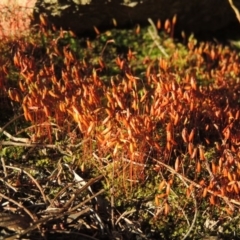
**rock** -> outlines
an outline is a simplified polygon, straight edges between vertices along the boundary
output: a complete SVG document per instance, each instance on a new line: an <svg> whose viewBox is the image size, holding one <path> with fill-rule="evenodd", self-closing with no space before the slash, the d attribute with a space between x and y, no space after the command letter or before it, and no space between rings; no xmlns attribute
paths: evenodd
<svg viewBox="0 0 240 240"><path fill-rule="evenodd" d="M57 28L61 27L66 30L70 29L78 35L88 32L93 32L93 26L95 26L99 29L113 28L115 23L117 23L117 27L132 27L136 24L146 24L149 17L156 22L158 18L162 20L171 19L177 13L177 23L176 28L179 32L183 30L188 33L205 33L217 31L230 26L239 25L235 13L231 7L228 0L218 1L220 0L167 0L137 0L133 1L129 0L48 0L37 0L34 12L34 19L33 23L39 23L39 14L44 14L48 16L49 21L54 24ZM240 0L235 0L234 3L237 8L240 9Z"/></svg>

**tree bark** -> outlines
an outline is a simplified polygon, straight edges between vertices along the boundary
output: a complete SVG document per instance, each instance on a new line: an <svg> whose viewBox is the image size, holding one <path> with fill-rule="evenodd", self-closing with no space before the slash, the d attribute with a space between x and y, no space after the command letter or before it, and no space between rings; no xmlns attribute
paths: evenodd
<svg viewBox="0 0 240 240"><path fill-rule="evenodd" d="M170 19L177 13L177 21L176 28L180 31L200 33L216 31L232 24L237 24L237 19L234 12L229 3L228 0L140 0L131 1L129 0L78 0L71 1L73 0L37 0L34 13L34 23L39 22L39 14L43 13L47 15L50 22L54 24L57 28L70 29L78 35L87 32L92 32L94 26L100 29L113 28L116 21L118 27L132 27L138 24L146 24L149 17L154 21ZM234 3L237 8L240 9L240 0L235 0Z"/></svg>

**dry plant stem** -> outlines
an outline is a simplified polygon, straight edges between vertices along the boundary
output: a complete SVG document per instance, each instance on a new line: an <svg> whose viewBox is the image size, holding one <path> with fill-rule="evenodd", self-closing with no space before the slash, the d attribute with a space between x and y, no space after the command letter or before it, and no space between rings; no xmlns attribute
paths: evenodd
<svg viewBox="0 0 240 240"><path fill-rule="evenodd" d="M17 189L12 186L8 183L7 183L5 179L1 178L0 177L0 182L1 180L4 184L5 185L9 188L13 190L15 192L17 192Z"/></svg>
<svg viewBox="0 0 240 240"><path fill-rule="evenodd" d="M125 216L130 214L136 212L136 209L134 209L132 210L123 212L116 221L115 224L116 225L117 225L119 221L123 218L125 218Z"/></svg>
<svg viewBox="0 0 240 240"><path fill-rule="evenodd" d="M182 207L177 205L176 207L181 211L182 211L183 215L184 216L186 220L188 225L190 226L190 222L187 216L187 215ZM177 196L177 194L172 190L170 191L174 192L175 196ZM194 203L195 201L195 195L194 197Z"/></svg>
<svg viewBox="0 0 240 240"><path fill-rule="evenodd" d="M102 50L100 55L103 56L104 52L106 48L109 43L115 43L114 39L110 39L112 40L108 40L104 46Z"/></svg>
<svg viewBox="0 0 240 240"><path fill-rule="evenodd" d="M235 13L237 18L240 24L240 15L239 11L235 5L234 5L232 0L228 0L231 7Z"/></svg>
<svg viewBox="0 0 240 240"><path fill-rule="evenodd" d="M4 125L2 128L0 128L1 129L0 132L3 131L4 131L4 129L12 123L16 121L18 119L24 116L24 114L22 114L20 115L15 117Z"/></svg>
<svg viewBox="0 0 240 240"><path fill-rule="evenodd" d="M78 190L76 190L76 193L75 191L74 196L76 196L85 190L94 183L101 179L102 177L103 179L103 175L101 175L88 181L83 187ZM91 197L90 197L91 199L93 198ZM93 194L92 196L94 196Z"/></svg>
<svg viewBox="0 0 240 240"><path fill-rule="evenodd" d="M194 217L190 227L189 228L187 232L183 238L182 240L186 239L189 235L193 228L196 222L198 212L197 203L197 201L194 193L192 190L191 195L192 197L194 202L195 210ZM184 183L186 187L189 187L185 180L186 179L180 178L180 180Z"/></svg>
<svg viewBox="0 0 240 240"><path fill-rule="evenodd" d="M56 215L50 216L42 219L33 223L34 224L25 230L20 233L22 234L18 234L9 238L6 239L11 240L17 239L15 238L18 237L18 238L36 229L41 224L46 223L51 220L55 220L69 215L75 211L80 207L81 207L91 200L104 192L103 188L102 190L101 190L95 194L79 204L73 208L66 212L61 213L57 212ZM90 211L90 209L88 206L87 208L81 211L78 216L80 216Z"/></svg>
<svg viewBox="0 0 240 240"><path fill-rule="evenodd" d="M45 123L37 124L33 124L30 126L20 130L17 132L16 131L16 135L20 135L19 134L27 132L29 130L31 130L37 127L49 126L56 127L55 129L56 129L60 131L61 131L59 126L58 125L51 122L43 122Z"/></svg>
<svg viewBox="0 0 240 240"><path fill-rule="evenodd" d="M103 175L100 175L100 176L90 179L83 187L78 190L77 190L75 194L79 194L80 193L93 184L103 178Z"/></svg>
<svg viewBox="0 0 240 240"><path fill-rule="evenodd" d="M164 49L159 43L157 40L159 39L159 37L157 33L157 30L152 20L152 19L149 18L148 20L152 27L153 27L154 31L153 33L149 28L148 31L149 33L154 42L159 49L162 54L166 57L168 58L169 57L165 50Z"/></svg>
<svg viewBox="0 0 240 240"><path fill-rule="evenodd" d="M58 197L60 197L66 190L75 185L74 183L71 183L69 184L59 191L56 195L51 201L50 199L50 206L48 207L54 207L54 203Z"/></svg>
<svg viewBox="0 0 240 240"><path fill-rule="evenodd" d="M4 141L0 141L0 146L18 146L34 148L35 147L41 147L46 148L57 149L61 154L72 157L72 155L67 152L63 150L62 150L60 146L55 144L50 144L32 143L29 139L29 142L24 143L20 142ZM86 139L81 142L75 145L73 144L68 144L69 147L72 147L77 148L82 145L90 139Z"/></svg>
<svg viewBox="0 0 240 240"><path fill-rule="evenodd" d="M92 185L94 183L102 178L104 176L100 175L102 176L99 176L95 178L90 180L81 188L75 191L71 198L63 207L63 208L60 209L60 212L66 211L67 209L71 204L78 194L79 194L84 191L87 187ZM64 191L65 189L66 191L66 187L60 191L57 195L57 197L61 195ZM92 199L92 197L91 197L87 199L87 201L88 203L89 199ZM76 208L71 209L70 207L71 212L75 210L72 210ZM52 202L51 205L52 206L53 201L50 202ZM56 198L55 196L54 201ZM83 204L85 202L84 200ZM97 194L93 195L94 196ZM79 206L78 204L77 206Z"/></svg>
<svg viewBox="0 0 240 240"><path fill-rule="evenodd" d="M4 128L0 128L0 132L1 132L11 140L15 141L16 142L29 143L30 141L30 139L28 138L17 138L13 136L4 130L2 129Z"/></svg>
<svg viewBox="0 0 240 240"><path fill-rule="evenodd" d="M20 142L4 141L0 141L0 146L15 146L30 147L39 147L52 148L56 148L56 149L58 148L57 145L53 144L45 144L35 143L31 143L30 139L29 142L24 142L26 143Z"/></svg>
<svg viewBox="0 0 240 240"><path fill-rule="evenodd" d="M81 207L86 203L90 201L96 197L101 194L106 190L103 189L101 190L92 196L82 202L69 210L70 212L74 212L75 211L80 207Z"/></svg>
<svg viewBox="0 0 240 240"><path fill-rule="evenodd" d="M115 228L114 219L114 205L115 207L114 200L114 189L112 186L110 190L111 196L111 222L113 229Z"/></svg>
<svg viewBox="0 0 240 240"><path fill-rule="evenodd" d="M7 177L8 174L7 174L5 161L3 157L1 157L2 166L5 178L6 177Z"/></svg>
<svg viewBox="0 0 240 240"><path fill-rule="evenodd" d="M14 203L16 205L20 208L24 210L33 220L34 221L38 220L37 219L37 218L38 217L33 214L26 208L21 204L10 198L1 193L0 192L0 196L5 199L9 201L10 202Z"/></svg>
<svg viewBox="0 0 240 240"><path fill-rule="evenodd" d="M209 173L209 174L212 180L213 178L214 180L214 176L212 172L211 171L208 161L206 159L205 164L206 168Z"/></svg>
<svg viewBox="0 0 240 240"><path fill-rule="evenodd" d="M115 224L116 226L120 220L123 219L126 223L126 224L130 225L132 230L134 230L134 232L139 234L140 235L142 239L148 239L139 228L135 227L133 222L124 216L129 215L132 213L136 212L136 211L134 208L133 210L127 211L126 211L122 214L121 215L117 220Z"/></svg>
<svg viewBox="0 0 240 240"><path fill-rule="evenodd" d="M55 231L52 233L62 233L66 235L67 234L79 236L79 239L85 239L96 240L100 240L91 236L86 235L86 234L75 232L69 231L64 231L66 230L62 231L61 231L57 230L59 231ZM51 231L50 232L51 234Z"/></svg>
<svg viewBox="0 0 240 240"><path fill-rule="evenodd" d="M67 210L70 206L72 202L73 202L77 195L74 193L73 193L71 197L64 205L62 209L63 211Z"/></svg>
<svg viewBox="0 0 240 240"><path fill-rule="evenodd" d="M185 181L190 183L195 187L199 189L203 189L203 187L195 182L183 176L176 171L172 168L166 164L162 163L164 162L158 161L159 160L153 158L154 161L168 169L170 172L176 174L180 179L184 179ZM229 198L220 194L216 193L213 191L208 189L207 192L224 200L228 206L232 209L233 209L232 203L240 207L240 202L233 199L229 199Z"/></svg>
<svg viewBox="0 0 240 240"><path fill-rule="evenodd" d="M190 226L186 234L185 235L182 239L186 239L192 230L195 224L197 217L198 212L197 205L197 201L193 191L191 191L191 195L193 199L194 203L195 209L194 217L192 222L191 225L190 225L189 218L188 220L187 216L182 208L181 209L183 213L183 214L185 217L187 222ZM185 179L180 177L181 175L179 174L178 176L181 181L183 182L187 189L189 186L185 180ZM171 192L173 192L177 197L177 195L171 188ZM176 172L173 168L172 170L175 172L171 172L174 174ZM166 181L163 176L161 172L160 174L161 174L163 179ZM170 170L169 168L171 167L169 167L168 170ZM155 158L154 161L156 161ZM163 164L164 166L166 165L164 164ZM166 166L168 166L167 164Z"/></svg>
<svg viewBox="0 0 240 240"><path fill-rule="evenodd" d="M10 166L6 166L6 168L13 169L17 170L21 172L21 171L27 175L35 184L37 186L43 197L44 202L45 202L47 205L48 201L46 197L46 195L45 195L43 190L39 184L35 179L35 178L32 177L31 174L30 174L26 171L19 168Z"/></svg>
<svg viewBox="0 0 240 240"><path fill-rule="evenodd" d="M8 238L5 239L9 240L13 240L17 238L21 238L21 236L23 236L39 227L41 223L42 224L45 223L51 220L58 219L66 215L69 215L64 213L62 214L57 215L59 216L53 216L47 217L36 222L31 226L25 230L23 231L19 234L12 236ZM79 215L79 216L84 214L88 212L90 209L91 208L87 208L83 210L82 210Z"/></svg>

